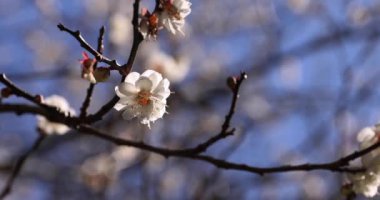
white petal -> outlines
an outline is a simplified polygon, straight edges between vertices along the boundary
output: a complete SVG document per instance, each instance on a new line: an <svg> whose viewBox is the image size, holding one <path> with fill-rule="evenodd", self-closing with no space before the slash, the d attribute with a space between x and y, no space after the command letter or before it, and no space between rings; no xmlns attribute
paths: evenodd
<svg viewBox="0 0 380 200"><path fill-rule="evenodd" d="M141 75L147 77L151 80L152 84L152 89L154 90L162 79L162 75L159 73L153 70L147 70Z"/></svg>
<svg viewBox="0 0 380 200"><path fill-rule="evenodd" d="M157 87L153 92L153 95L161 100L163 100L167 98L170 94L170 90L169 88L170 82L166 79L165 79L161 81Z"/></svg>
<svg viewBox="0 0 380 200"><path fill-rule="evenodd" d="M136 72L132 72L128 74L124 82L129 83L133 85L134 85L139 78L140 78L140 74Z"/></svg>
<svg viewBox="0 0 380 200"><path fill-rule="evenodd" d="M365 127L367 128L363 128L358 134L357 137L357 141L362 143L362 142L371 140L374 136L375 138L376 133L374 131L371 127Z"/></svg>
<svg viewBox="0 0 380 200"><path fill-rule="evenodd" d="M44 117L42 116L37 116L37 126L46 134L63 134L70 130L70 128L63 124L58 123L54 122L51 122ZM57 95L53 95L47 98L42 102L48 105L57 107L60 111L66 114L70 114L73 115L75 114L75 110L70 107L67 101L62 97Z"/></svg>
<svg viewBox="0 0 380 200"><path fill-rule="evenodd" d="M127 108L127 110L126 108L122 114L123 119L128 120L132 119L132 118L136 117L136 112L135 114L134 110Z"/></svg>
<svg viewBox="0 0 380 200"><path fill-rule="evenodd" d="M128 82L124 82L115 87L115 91L118 96L122 98L122 97L135 96L139 91L140 90L136 88L135 85L132 84Z"/></svg>
<svg viewBox="0 0 380 200"><path fill-rule="evenodd" d="M155 121L160 118L162 118L166 111L166 103L158 101L156 102L155 103L152 108L151 114L149 118L150 121Z"/></svg>
<svg viewBox="0 0 380 200"><path fill-rule="evenodd" d="M123 109L127 106L125 104L117 103L116 103L113 108L118 111L124 110Z"/></svg>
<svg viewBox="0 0 380 200"><path fill-rule="evenodd" d="M139 80L136 81L136 87L141 90L150 91L152 90L152 86L153 84L151 80L147 77L143 76L141 76Z"/></svg>
<svg viewBox="0 0 380 200"><path fill-rule="evenodd" d="M164 24L166 28L167 28L169 32L175 35L176 33L176 28L173 26L172 21L173 20L169 20L168 23Z"/></svg>

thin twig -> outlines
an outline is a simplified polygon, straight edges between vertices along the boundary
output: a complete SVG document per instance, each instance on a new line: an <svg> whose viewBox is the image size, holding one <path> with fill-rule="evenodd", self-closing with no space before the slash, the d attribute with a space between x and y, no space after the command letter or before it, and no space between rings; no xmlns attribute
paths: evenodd
<svg viewBox="0 0 380 200"><path fill-rule="evenodd" d="M87 110L90 104L91 100L91 99L95 85L94 83L90 83L89 87L88 87L85 99L80 110L81 111L80 116L81 120L85 118L87 114ZM105 28L106 27L102 26L99 31L99 35L98 39L97 50L100 54L102 54L104 49L103 39L104 39ZM96 69L98 62L95 62L93 67Z"/></svg>
<svg viewBox="0 0 380 200"><path fill-rule="evenodd" d="M7 78L5 74L1 74L0 77L0 82L2 83L10 89L12 90L13 94L17 96L22 97L44 108L52 111L56 111L57 109L57 108L47 105L43 103L36 98L36 95L32 95L29 93L18 87L11 81Z"/></svg>
<svg viewBox="0 0 380 200"><path fill-rule="evenodd" d="M39 136L31 148L26 152L18 159L10 177L8 179L5 186L1 192L0 195L0 199L3 199L11 192L14 181L17 177L19 175L20 171L28 157L35 151L36 151L41 144L44 139L45 139L46 135L42 134L39 134Z"/></svg>
<svg viewBox="0 0 380 200"><path fill-rule="evenodd" d="M88 42L84 39L79 30L74 31L68 28L61 23L57 25L57 26L60 30L68 33L71 35L80 43L81 47L82 47L91 53L95 57L98 62L102 62L115 67L120 67L120 65L115 61L117 60L112 60L106 57L101 53L93 48Z"/></svg>
<svg viewBox="0 0 380 200"><path fill-rule="evenodd" d="M122 83L125 79L126 75L128 75L132 68L139 46L143 40L144 39L142 35L139 30L138 18L139 14L139 8L140 0L135 0L133 7L133 16L132 20L133 30L133 42L129 57L127 63L122 66L122 70L121 70L123 75L121 79ZM92 123L101 120L105 114L109 112L119 100L119 97L115 94L114 97L101 107L95 114L91 115L88 116L85 121L88 123Z"/></svg>
<svg viewBox="0 0 380 200"><path fill-rule="evenodd" d="M60 122L64 122L69 123L73 125L78 123L79 121L77 118L73 117L66 117L66 114L61 112L57 107L51 106L43 103L38 100L34 96L17 86L11 81L7 78L5 74L1 74L0 78L0 82L12 90L13 91L11 92L17 96L22 97L36 104L42 108L43 110L37 111L40 113L48 113L45 116L49 119L53 121ZM20 108L16 108L15 110L16 114L22 114L22 109ZM36 108L30 109L32 108L28 108L29 114L31 109L32 110L36 111ZM9 110L10 108L8 105L7 109ZM17 105L13 105L14 108Z"/></svg>
<svg viewBox="0 0 380 200"><path fill-rule="evenodd" d="M233 95L228 114L225 116L225 120L222 126L220 133L212 137L205 142L198 145L194 148L193 149L189 149L189 151L193 151L197 153L200 153L206 151L210 146L214 144L218 141L231 135L234 133L235 129L229 130L231 120L234 114L236 108L237 100L239 97L239 93L240 87L242 83L247 77L246 73L242 72L238 78L236 79L237 81L235 86L233 89Z"/></svg>

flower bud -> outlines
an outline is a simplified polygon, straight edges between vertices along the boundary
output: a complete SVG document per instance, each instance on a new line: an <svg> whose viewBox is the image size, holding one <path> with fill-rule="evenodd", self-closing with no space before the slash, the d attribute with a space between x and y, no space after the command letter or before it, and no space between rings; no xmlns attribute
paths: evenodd
<svg viewBox="0 0 380 200"><path fill-rule="evenodd" d="M99 67L97 68L96 68L94 72L93 73L93 74L95 78L96 82L103 82L107 81L110 76L110 70L107 68L103 67Z"/></svg>
<svg viewBox="0 0 380 200"><path fill-rule="evenodd" d="M13 94L13 91L9 88L3 88L1 91L1 97L3 98L7 98Z"/></svg>
<svg viewBox="0 0 380 200"><path fill-rule="evenodd" d="M235 90L237 84L237 80L236 77L232 76L231 76L227 78L227 84L229 88L233 91Z"/></svg>
<svg viewBox="0 0 380 200"><path fill-rule="evenodd" d="M82 65L82 70L81 77L91 82L92 83L96 83L96 82L95 78L93 74L94 70L94 65L96 62L96 60L94 59L89 58L88 54L85 52L82 53L83 58L80 61L80 62Z"/></svg>
<svg viewBox="0 0 380 200"><path fill-rule="evenodd" d="M42 103L44 100L43 96L38 94L39 95L37 95L34 97L37 102Z"/></svg>

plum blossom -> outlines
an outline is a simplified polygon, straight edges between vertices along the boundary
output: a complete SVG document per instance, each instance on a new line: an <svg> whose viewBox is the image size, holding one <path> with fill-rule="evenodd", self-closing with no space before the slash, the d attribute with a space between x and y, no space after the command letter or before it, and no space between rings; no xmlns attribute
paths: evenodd
<svg viewBox="0 0 380 200"><path fill-rule="evenodd" d="M180 56L176 59L162 51L158 50L154 50L153 52L149 53L149 55L147 58L145 65L146 66L159 72L164 76L171 82L179 82L183 80L185 78L189 71L190 66L190 62L188 58L184 56Z"/></svg>
<svg viewBox="0 0 380 200"><path fill-rule="evenodd" d="M378 188L380 185L380 149L377 149L361 157L361 161L363 166L366 170L366 172L349 175L349 179L351 180L352 184L352 188L354 192L358 194L362 194L366 197L373 197L378 194ZM367 127L363 129L359 132L357 136L357 140L360 144L360 149L362 150L367 148L373 145L379 141L379 137L380 129L379 125L372 127Z"/></svg>
<svg viewBox="0 0 380 200"><path fill-rule="evenodd" d="M175 34L180 33L184 35L182 28L184 26L185 22L184 18L190 14L191 10L190 6L193 5L187 0L162 0L161 2L163 10L160 14L159 19L161 24L170 32L175 35Z"/></svg>
<svg viewBox="0 0 380 200"><path fill-rule="evenodd" d="M142 74L135 72L131 72L126 78L124 82L115 87L115 91L117 95L120 99L114 107L117 111L122 111L122 117L127 120L137 117L141 123L147 125L150 129L150 122L153 122L162 117L166 111L166 100L170 94L169 86L170 82L166 79L167 78L163 79L161 74L155 71L151 70L147 70Z"/></svg>
<svg viewBox="0 0 380 200"><path fill-rule="evenodd" d="M145 8L143 8L142 11L141 16L141 20L139 26L139 30L142 35L143 35L144 39L156 39L158 32L158 30L162 28L162 26L159 26L159 19L157 14L155 13L157 12L151 13Z"/></svg>
<svg viewBox="0 0 380 200"><path fill-rule="evenodd" d="M62 135L69 131L70 129L69 127L63 124L49 121L49 120L42 116L38 115L37 116L37 125L40 130L44 133L50 135L55 134ZM43 103L52 106L57 107L59 110L67 115L74 115L75 111L71 108L65 98L62 97L58 95L53 95L49 97L48 97L41 102Z"/></svg>

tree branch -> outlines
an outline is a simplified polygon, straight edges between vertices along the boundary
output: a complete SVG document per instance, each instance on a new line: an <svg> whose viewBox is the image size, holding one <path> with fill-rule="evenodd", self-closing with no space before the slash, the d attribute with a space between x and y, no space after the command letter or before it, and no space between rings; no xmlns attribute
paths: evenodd
<svg viewBox="0 0 380 200"><path fill-rule="evenodd" d="M193 151L195 153L201 153L206 151L210 146L214 144L218 141L231 135L234 133L235 129L229 130L230 124L232 118L236 108L237 100L239 97L239 93L240 87L242 83L247 77L246 73L242 72L238 78L235 80L237 81L233 88L232 87L233 94L231 103L228 114L225 116L225 120L222 126L220 133L212 137L203 143L202 143L198 145L194 148L193 149L189 149L189 151Z"/></svg>
<svg viewBox="0 0 380 200"><path fill-rule="evenodd" d="M93 48L88 42L84 39L79 30L74 31L66 27L61 23L56 26L60 29L60 30L68 33L71 35L80 43L81 47L82 47L89 52L95 57L98 62L102 62L114 67L120 67L120 65L115 61L117 60L112 60L106 57L101 53Z"/></svg>
<svg viewBox="0 0 380 200"><path fill-rule="evenodd" d="M129 57L127 63L122 66L122 70L121 70L123 75L121 79L122 83L125 79L126 75L128 75L131 70L140 44L143 40L144 39L142 35L139 30L138 18L139 14L139 8L140 0L135 0L133 7L133 16L132 20L133 30L133 42ZM107 114L114 106L117 102L118 102L119 98L117 95L113 95L115 96L104 105L94 114L87 117L86 122L87 123L92 123L101 120L105 114Z"/></svg>
<svg viewBox="0 0 380 200"><path fill-rule="evenodd" d="M56 107L50 106L43 103L35 97L38 95L34 95L34 96L29 93L18 87L12 82L7 78L5 74L1 74L0 77L0 82L2 83L10 89L12 90L13 94L19 97L22 97L36 104L41 107L51 111L58 111Z"/></svg>
<svg viewBox="0 0 380 200"><path fill-rule="evenodd" d="M275 167L259 167L251 166L244 164L230 162L212 157L211 156L195 154L194 152L190 152L186 150L174 150L163 148L156 147L146 144L142 142L137 142L123 139L112 136L108 134L103 133L93 128L86 125L81 125L76 129L81 133L94 136L111 142L118 145L123 145L138 148L142 150L148 151L159 154L167 158L172 157L179 157L203 161L213 165L219 168L239 171L243 171L261 175L275 173L297 171L325 170L336 172L355 172L364 171L361 169L347 168L349 162L354 160L372 151L380 146L380 143L377 143L367 148L360 151L355 152L337 160L336 161L318 164L307 163L299 165L286 165Z"/></svg>
<svg viewBox="0 0 380 200"><path fill-rule="evenodd" d="M85 118L87 114L87 110L90 104L91 100L91 99L95 85L94 83L90 83L89 87L88 87L85 99L80 110L81 111L80 116L81 120ZM103 39L104 39L105 28L106 27L102 26L99 31L98 43L97 50L100 54L102 54L104 49ZM96 61L94 64L94 69L96 69L98 63Z"/></svg>
<svg viewBox="0 0 380 200"><path fill-rule="evenodd" d="M218 168L249 172L252 173L262 175L270 173L275 173L295 171L327 170L337 172L356 172L363 171L363 169L357 169L347 168L349 162L367 154L380 146L379 142L363 150L354 152L346 156L331 162L317 164L307 163L299 165L287 165L275 167L270 167L268 168L251 166L244 164L230 162L205 155L201 155L187 149L170 149L152 146L141 142L132 141L115 137L97 130L88 125L78 125L74 123L70 119L59 121L71 127L80 133L94 136L113 143L119 145L129 146L159 154L167 158L172 157L179 157L203 161L213 165ZM18 105L13 107L10 105L2 104L0 107L0 112L14 112L19 111L18 109L22 108L26 110L24 113L37 113L46 116L49 112L38 111L39 107L34 109L27 106L18 107Z"/></svg>

